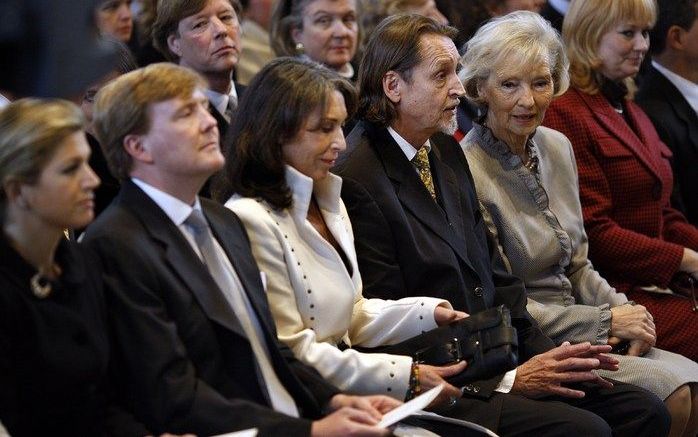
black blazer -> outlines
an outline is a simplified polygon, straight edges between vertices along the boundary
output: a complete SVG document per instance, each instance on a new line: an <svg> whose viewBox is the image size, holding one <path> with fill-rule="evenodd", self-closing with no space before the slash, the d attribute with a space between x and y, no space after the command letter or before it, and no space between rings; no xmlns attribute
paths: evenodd
<svg viewBox="0 0 698 437"><path fill-rule="evenodd" d="M261 435L308 435L311 424L309 420L292 418L273 411L256 377L253 351L235 315L211 276L181 232L160 208L133 182L126 181L114 202L86 232L85 243L93 247L104 262L107 299L113 336L115 358L119 371L115 376L127 405L154 433L169 432L209 435L256 427ZM252 256L247 237L237 216L219 204L201 198L202 207L214 234L234 266L262 325L274 368L279 378L296 402L303 417L318 418L322 408L339 390L323 381L317 372L296 360L290 350L277 341L273 320L268 308L259 272Z"/></svg>
<svg viewBox="0 0 698 437"><path fill-rule="evenodd" d="M691 223L698 226L698 190L696 190L696 172L698 168L698 117L693 109L675 86L661 73L651 66L643 78L639 91L636 96L636 101L648 115L663 142L670 148L673 154L672 167L674 174L674 188L672 198L672 204L683 212Z"/></svg>
<svg viewBox="0 0 698 437"><path fill-rule="evenodd" d="M342 197L347 207L353 227L360 271L362 275L365 295L390 299L426 295L449 300L454 308L473 314L495 305L507 304L518 329L522 361L553 347L552 342L544 336L525 308L526 300L525 290L520 280L508 274L487 232L479 210L470 171L460 146L449 136L438 134L431 138L430 162L439 204L433 201L414 168L385 128L361 120L347 138L348 146L352 151L337 171L343 178ZM500 380L500 376L479 384L479 391L469 395L488 398Z"/></svg>
<svg viewBox="0 0 698 437"><path fill-rule="evenodd" d="M0 421L11 435L17 437L42 435L65 436L101 436L109 432L115 435L147 435L148 431L110 403L108 381L109 346L107 335L106 315L100 271L83 248L65 240L60 241L56 256L63 273L53 285L52 294L44 299L37 299L30 290L30 279L37 271L12 248L4 236L0 236L0 354Z"/></svg>

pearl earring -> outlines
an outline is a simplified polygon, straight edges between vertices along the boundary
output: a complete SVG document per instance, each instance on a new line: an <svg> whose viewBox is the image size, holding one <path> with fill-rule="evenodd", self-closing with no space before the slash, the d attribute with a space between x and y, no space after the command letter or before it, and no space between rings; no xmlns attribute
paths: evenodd
<svg viewBox="0 0 698 437"><path fill-rule="evenodd" d="M301 55L304 54L304 50L305 50L304 46L302 43L298 42L295 46L295 50L297 55Z"/></svg>

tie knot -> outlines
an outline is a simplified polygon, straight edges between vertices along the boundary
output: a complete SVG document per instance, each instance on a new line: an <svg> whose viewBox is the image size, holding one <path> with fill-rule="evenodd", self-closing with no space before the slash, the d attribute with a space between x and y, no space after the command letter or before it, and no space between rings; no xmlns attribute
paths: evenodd
<svg viewBox="0 0 698 437"><path fill-rule="evenodd" d="M209 227L208 223L201 210L197 209L193 209L190 214L184 222L187 225L191 227L194 231L198 233L208 228Z"/></svg>
<svg viewBox="0 0 698 437"><path fill-rule="evenodd" d="M412 161L415 166L420 170L428 169L429 167L428 151L427 147L422 146L418 151L416 155L414 156Z"/></svg>

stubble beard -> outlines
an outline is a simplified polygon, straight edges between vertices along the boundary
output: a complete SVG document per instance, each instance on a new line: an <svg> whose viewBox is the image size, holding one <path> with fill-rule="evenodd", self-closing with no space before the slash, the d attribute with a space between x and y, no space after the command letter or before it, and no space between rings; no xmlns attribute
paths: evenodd
<svg viewBox="0 0 698 437"><path fill-rule="evenodd" d="M440 131L445 134L451 136L455 134L456 130L458 129L457 120L456 116L454 115L442 124Z"/></svg>

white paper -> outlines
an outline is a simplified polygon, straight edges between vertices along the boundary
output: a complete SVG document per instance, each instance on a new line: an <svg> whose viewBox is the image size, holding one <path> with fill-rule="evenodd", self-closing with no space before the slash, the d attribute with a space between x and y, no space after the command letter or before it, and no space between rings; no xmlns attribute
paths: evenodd
<svg viewBox="0 0 698 437"><path fill-rule="evenodd" d="M441 437L437 434L423 428L405 424L403 423L398 423L392 431L392 435L396 437Z"/></svg>
<svg viewBox="0 0 698 437"><path fill-rule="evenodd" d="M213 437L256 437L258 433L258 429L257 428L254 428L245 430L242 431L234 432L212 436Z"/></svg>
<svg viewBox="0 0 698 437"><path fill-rule="evenodd" d="M424 411L414 412L412 416L426 421L430 420L459 425L463 427L472 429L477 430L490 437L498 437L498 435L486 428L478 424L468 421L444 416L431 412Z"/></svg>
<svg viewBox="0 0 698 437"><path fill-rule="evenodd" d="M443 384L440 385L433 388L383 415L381 422L376 426L385 428L398 422L408 416L423 409L431 403L436 398L443 388Z"/></svg>

